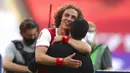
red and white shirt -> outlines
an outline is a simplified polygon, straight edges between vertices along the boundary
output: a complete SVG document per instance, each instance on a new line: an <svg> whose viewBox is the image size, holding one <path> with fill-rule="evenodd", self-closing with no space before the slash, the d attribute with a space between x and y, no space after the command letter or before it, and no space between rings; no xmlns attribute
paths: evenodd
<svg viewBox="0 0 130 73"><path fill-rule="evenodd" d="M57 30L59 29L57 28L47 28L49 29L46 28L42 30L39 35L36 45L36 47L49 47L55 36L58 36ZM81 41L86 42L83 38ZM87 44L88 44L88 43L87 42Z"/></svg>
<svg viewBox="0 0 130 73"><path fill-rule="evenodd" d="M57 27L56 29L54 28L46 28L41 31L37 40L36 47L40 47L44 46L45 47L49 47L50 45L50 44L55 36L58 36L57 31Z"/></svg>

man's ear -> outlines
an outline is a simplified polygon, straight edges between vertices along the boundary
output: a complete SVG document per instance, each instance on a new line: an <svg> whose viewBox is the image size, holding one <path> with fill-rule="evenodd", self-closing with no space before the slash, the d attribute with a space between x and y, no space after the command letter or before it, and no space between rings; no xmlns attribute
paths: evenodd
<svg viewBox="0 0 130 73"><path fill-rule="evenodd" d="M23 34L24 33L20 32L20 35L23 36Z"/></svg>
<svg viewBox="0 0 130 73"><path fill-rule="evenodd" d="M20 34L23 40L23 33L21 31Z"/></svg>

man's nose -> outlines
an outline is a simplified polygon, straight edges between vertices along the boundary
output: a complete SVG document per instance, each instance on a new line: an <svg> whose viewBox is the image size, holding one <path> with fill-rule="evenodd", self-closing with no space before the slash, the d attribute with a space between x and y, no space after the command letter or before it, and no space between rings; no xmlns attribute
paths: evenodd
<svg viewBox="0 0 130 73"><path fill-rule="evenodd" d="M31 38L33 39L37 36L34 35L32 35Z"/></svg>
<svg viewBox="0 0 130 73"><path fill-rule="evenodd" d="M70 15L67 19L70 21L72 21L72 17Z"/></svg>

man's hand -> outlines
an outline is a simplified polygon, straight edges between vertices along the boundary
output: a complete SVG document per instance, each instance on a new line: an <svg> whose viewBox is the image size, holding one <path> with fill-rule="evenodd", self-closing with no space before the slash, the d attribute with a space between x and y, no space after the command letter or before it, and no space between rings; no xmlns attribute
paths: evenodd
<svg viewBox="0 0 130 73"><path fill-rule="evenodd" d="M52 44L56 42L61 42L63 37L64 36L55 36L53 40Z"/></svg>
<svg viewBox="0 0 130 73"><path fill-rule="evenodd" d="M27 73L32 73L34 72L31 72L29 69Z"/></svg>
<svg viewBox="0 0 130 73"><path fill-rule="evenodd" d="M73 54L68 56L69 57L64 58L64 66L75 68L79 68L82 64L83 63L79 60L72 59L73 56L74 58L75 54L74 52Z"/></svg>

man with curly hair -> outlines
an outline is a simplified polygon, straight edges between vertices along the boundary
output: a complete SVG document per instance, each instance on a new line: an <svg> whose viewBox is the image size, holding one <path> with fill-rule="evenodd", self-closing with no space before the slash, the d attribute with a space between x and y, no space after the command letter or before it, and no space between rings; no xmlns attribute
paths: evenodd
<svg viewBox="0 0 130 73"><path fill-rule="evenodd" d="M83 17L82 13L80 9L72 5L67 5L60 8L60 9L57 13L54 18L55 18L55 23L56 29L52 28L50 28L46 29L46 28L41 31L38 39L36 44L36 48L35 59L38 64L40 64L48 66L48 65L51 66L64 66L74 68L79 68L81 66L82 62L79 60L77 60L71 58L75 56L75 53L72 54L64 58L62 57L57 57L57 58L49 56L48 54L47 56L48 47L54 42L61 42L61 41L65 43L68 43L70 45L76 50L82 53L89 53L91 52L91 48L89 44L87 42L83 41L76 40L70 37L69 34L70 28L70 24L75 20L79 18L83 18ZM47 67L43 67L43 66L38 69L38 73L48 73Z"/></svg>
<svg viewBox="0 0 130 73"><path fill-rule="evenodd" d="M94 69L93 71L93 67L91 59L89 53L83 53L76 50L71 46L67 43L61 42L56 42L51 45L50 46L48 49L47 53L49 56L56 57L63 57L63 58L71 54L76 53L76 55L72 58L75 59L82 61L82 65L78 68L73 68L61 66L48 66L49 73L93 73ZM81 19L76 19L75 21L71 23L70 32L70 37L76 40L77 40L81 41L85 36L87 32L89 27L87 21L83 19L79 18Z"/></svg>

